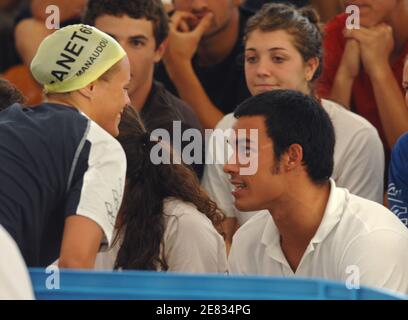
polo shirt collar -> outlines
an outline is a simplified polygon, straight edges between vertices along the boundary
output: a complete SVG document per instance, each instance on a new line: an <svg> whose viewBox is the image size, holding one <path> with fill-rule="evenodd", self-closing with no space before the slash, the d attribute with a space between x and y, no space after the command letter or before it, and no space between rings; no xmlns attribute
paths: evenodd
<svg viewBox="0 0 408 320"><path fill-rule="evenodd" d="M344 213L347 202L347 192L343 189L337 188L333 179L330 179L331 188L330 193L329 199L325 210L323 218L319 227L314 237L312 238L311 243L316 244L323 242L325 238L326 238L339 222L341 218Z"/></svg>
<svg viewBox="0 0 408 320"><path fill-rule="evenodd" d="M326 238L339 222L345 210L345 207L347 203L347 191L341 188L337 188L333 179L330 179L330 193L322 221L316 233L310 242L305 254L314 250L316 244L323 242L325 238ZM272 217L268 211L268 218L260 242L266 246L266 253L272 258L278 261L282 262L286 261L281 250L280 241L280 233L274 222Z"/></svg>

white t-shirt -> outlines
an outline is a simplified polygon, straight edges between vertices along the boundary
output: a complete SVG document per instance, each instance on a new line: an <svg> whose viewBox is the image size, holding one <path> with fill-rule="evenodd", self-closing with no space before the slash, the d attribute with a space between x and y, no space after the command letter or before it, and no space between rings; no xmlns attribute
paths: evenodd
<svg viewBox="0 0 408 320"><path fill-rule="evenodd" d="M34 296L32 287L27 268L15 242L2 226L0 224L0 300L30 300L34 299Z"/></svg>
<svg viewBox="0 0 408 320"><path fill-rule="evenodd" d="M334 153L334 168L332 177L338 186L346 188L352 193L364 198L383 204L384 149L377 131L369 122L360 116L345 109L339 105L329 100L322 100L322 105L331 118L335 131L336 141ZM206 164L202 181L202 185L227 217L236 217L241 226L258 212L241 212L234 207L234 199L231 193L232 187L229 182L227 174L223 173L223 164ZM232 113L225 116L217 125L216 129L226 130L232 128L236 120ZM206 163L213 163L211 152L207 152L207 158ZM218 154L222 153L222 147L214 144ZM210 137L210 144L220 140Z"/></svg>
<svg viewBox="0 0 408 320"><path fill-rule="evenodd" d="M356 283L354 277L359 276L359 284L365 286L388 289L393 291L408 294L408 230L394 214L384 207L376 203L351 194L345 189L336 187L331 179L331 191L322 222L306 250L296 271L293 272L282 251L280 244L280 234L269 212L261 212L246 223L235 233L229 257L229 272L233 274L250 274L292 277L305 277L320 278L345 282L349 279L350 283Z"/></svg>
<svg viewBox="0 0 408 320"><path fill-rule="evenodd" d="M164 255L169 267L168 271L192 273L227 273L227 264L225 243L222 237L216 230L208 218L191 204L172 198L167 198L164 203L164 211L166 215L166 226L164 234ZM106 252L102 252L97 255L95 270L112 270L113 268L120 245L117 242L113 248Z"/></svg>

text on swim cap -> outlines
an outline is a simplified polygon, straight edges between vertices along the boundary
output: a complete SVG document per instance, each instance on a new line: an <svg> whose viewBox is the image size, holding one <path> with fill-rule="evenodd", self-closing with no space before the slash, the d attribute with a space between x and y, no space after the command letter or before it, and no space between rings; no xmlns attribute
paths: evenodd
<svg viewBox="0 0 408 320"><path fill-rule="evenodd" d="M76 74L76 76L80 76L84 73L93 65L94 61L98 58L100 54L109 43L110 42L106 39L102 39L97 46L92 54L86 61L79 71Z"/></svg>
<svg viewBox="0 0 408 320"><path fill-rule="evenodd" d="M56 79L62 82L69 73L68 71L71 70L71 64L76 62L76 57L79 57L84 48L81 42L87 42L90 40L82 35L89 35L92 34L92 29L83 25L79 30L82 34L78 34L78 31L74 31L70 38L70 40L65 46L63 52L60 53L60 56L62 59L56 61L56 64L66 70L52 70L51 73ZM51 84L55 83L55 81L51 81Z"/></svg>

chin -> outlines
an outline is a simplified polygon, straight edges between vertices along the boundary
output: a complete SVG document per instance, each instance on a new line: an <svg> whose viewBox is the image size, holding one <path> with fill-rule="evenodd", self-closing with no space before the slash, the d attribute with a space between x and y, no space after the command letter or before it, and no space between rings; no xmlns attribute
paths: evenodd
<svg viewBox="0 0 408 320"><path fill-rule="evenodd" d="M114 127L116 128L111 128L105 129L110 135L116 138L119 134L120 133L118 127Z"/></svg>
<svg viewBox="0 0 408 320"><path fill-rule="evenodd" d="M370 28L375 26L379 24L381 22L378 22L368 17L360 17L360 25L365 28Z"/></svg>
<svg viewBox="0 0 408 320"><path fill-rule="evenodd" d="M234 203L235 206L239 211L246 212L254 211L263 210L260 208L261 207L247 201L243 201L243 199L236 199Z"/></svg>

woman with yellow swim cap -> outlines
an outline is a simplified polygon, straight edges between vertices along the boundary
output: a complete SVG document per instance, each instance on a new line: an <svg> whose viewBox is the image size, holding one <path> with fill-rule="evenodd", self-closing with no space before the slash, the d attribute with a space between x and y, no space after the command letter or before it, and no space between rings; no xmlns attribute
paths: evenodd
<svg viewBox="0 0 408 320"><path fill-rule="evenodd" d="M125 52L113 38L95 28L84 25L71 25L57 31L43 40L31 65L31 71L34 77L44 88L45 100L42 104L29 108L17 103L0 112L0 181L0 223L14 239L29 267L45 267L59 259L59 266L66 268L92 268L97 253L102 244L110 245L117 212L122 200L126 169L126 159L122 148L113 136L118 136L118 127L123 110L129 103L127 88L130 77L129 65Z"/></svg>

